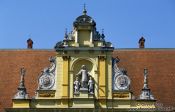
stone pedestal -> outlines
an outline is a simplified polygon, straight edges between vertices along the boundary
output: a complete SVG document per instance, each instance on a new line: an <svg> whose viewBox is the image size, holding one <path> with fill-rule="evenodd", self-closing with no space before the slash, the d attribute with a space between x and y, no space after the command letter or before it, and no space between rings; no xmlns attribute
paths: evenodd
<svg viewBox="0 0 175 112"><path fill-rule="evenodd" d="M74 98L94 98L94 94L88 92L88 88L80 88L80 91L78 93L74 93Z"/></svg>
<svg viewBox="0 0 175 112"><path fill-rule="evenodd" d="M14 99L12 100L13 104L13 108L30 108L30 103L31 99Z"/></svg>
<svg viewBox="0 0 175 112"><path fill-rule="evenodd" d="M80 88L80 89L79 93L74 93L74 97L77 98L88 98L88 89L86 88Z"/></svg>
<svg viewBox="0 0 175 112"><path fill-rule="evenodd" d="M95 105L94 100L94 94L89 94L88 89L89 88L80 88L80 92L78 93L74 93L73 106L73 108L94 108L94 103Z"/></svg>

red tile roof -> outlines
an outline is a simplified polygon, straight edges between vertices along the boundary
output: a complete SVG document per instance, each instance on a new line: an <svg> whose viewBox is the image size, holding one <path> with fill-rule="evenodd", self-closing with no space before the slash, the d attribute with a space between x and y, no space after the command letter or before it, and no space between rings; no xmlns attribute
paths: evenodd
<svg viewBox="0 0 175 112"><path fill-rule="evenodd" d="M149 73L148 78L149 82L149 86L153 94L158 101L158 102L162 103L167 106L175 106L175 53L175 49L122 49L124 50L119 49L114 51L113 56L114 57L118 56L120 59L119 67L124 68L128 71L128 74L131 80L131 89L136 97L140 94L143 86L143 69L148 67ZM0 96L0 104L3 108L12 107L12 100L11 100L17 91L18 86L20 77L19 70L21 67L25 67L27 71L25 79L25 84L28 92L30 96L34 96L37 86L38 74L46 67L50 65L48 60L50 56L55 56L56 54L54 50L0 50L0 91L1 89Z"/></svg>
<svg viewBox="0 0 175 112"><path fill-rule="evenodd" d="M175 106L175 49L169 49L171 50L165 49L157 49L135 50L130 50L124 49L126 50L116 50L113 54L114 57L117 56L121 59L120 60L119 67L123 67L126 68L127 71L132 82L131 83L131 88L136 96L138 96L143 86L143 72L144 68L148 68L148 81L150 89L151 89L154 96L158 101L160 103L162 103L167 106Z"/></svg>

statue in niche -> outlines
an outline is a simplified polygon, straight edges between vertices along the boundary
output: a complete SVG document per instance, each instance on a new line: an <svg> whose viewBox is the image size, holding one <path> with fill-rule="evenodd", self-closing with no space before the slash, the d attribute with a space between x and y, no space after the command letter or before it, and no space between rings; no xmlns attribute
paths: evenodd
<svg viewBox="0 0 175 112"><path fill-rule="evenodd" d="M88 82L88 88L89 86L88 90L90 94L94 94L94 82L91 76L90 79Z"/></svg>
<svg viewBox="0 0 175 112"><path fill-rule="evenodd" d="M74 93L79 93L80 85L81 85L77 76L76 79L74 82Z"/></svg>
<svg viewBox="0 0 175 112"><path fill-rule="evenodd" d="M81 69L78 73L77 76L81 76L81 88L88 88L88 80L90 75L88 71L87 70L85 65L82 65Z"/></svg>

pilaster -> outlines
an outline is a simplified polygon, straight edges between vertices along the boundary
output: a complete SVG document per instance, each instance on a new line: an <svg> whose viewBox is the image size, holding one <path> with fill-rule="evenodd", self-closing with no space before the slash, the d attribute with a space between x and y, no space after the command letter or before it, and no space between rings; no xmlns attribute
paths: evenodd
<svg viewBox="0 0 175 112"><path fill-rule="evenodd" d="M106 98L106 57L104 56L99 56L99 98L103 98L102 99Z"/></svg>
<svg viewBox="0 0 175 112"><path fill-rule="evenodd" d="M63 60L63 78L62 82L63 80L62 85L62 98L68 98L69 97L68 93L68 89L69 83L68 84L69 77L68 79L69 71L68 73L69 63L69 56L62 56Z"/></svg>

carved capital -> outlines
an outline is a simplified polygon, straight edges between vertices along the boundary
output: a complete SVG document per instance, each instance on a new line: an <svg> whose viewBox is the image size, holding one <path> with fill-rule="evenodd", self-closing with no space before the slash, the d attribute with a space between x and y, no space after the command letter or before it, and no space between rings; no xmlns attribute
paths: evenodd
<svg viewBox="0 0 175 112"><path fill-rule="evenodd" d="M105 52L106 51L101 51L101 54L104 54Z"/></svg>
<svg viewBox="0 0 175 112"><path fill-rule="evenodd" d="M89 50L89 53L94 53L94 50Z"/></svg>
<svg viewBox="0 0 175 112"><path fill-rule="evenodd" d="M78 50L74 50L75 55L76 54L79 54L80 51Z"/></svg>
<svg viewBox="0 0 175 112"><path fill-rule="evenodd" d="M69 59L71 57L69 56L62 56L63 60L65 61Z"/></svg>
<svg viewBox="0 0 175 112"><path fill-rule="evenodd" d="M106 56L98 56L99 60L104 61L106 58Z"/></svg>

